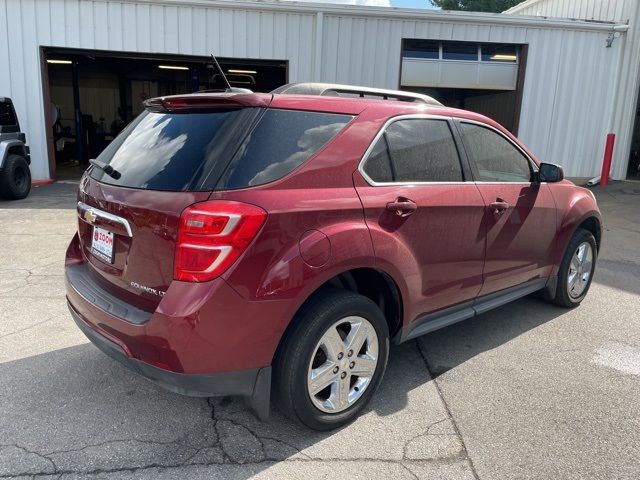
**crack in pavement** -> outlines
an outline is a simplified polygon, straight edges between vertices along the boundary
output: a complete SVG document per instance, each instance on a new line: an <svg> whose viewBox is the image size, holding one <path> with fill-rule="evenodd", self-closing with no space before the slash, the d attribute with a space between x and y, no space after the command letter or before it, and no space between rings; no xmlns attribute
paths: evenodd
<svg viewBox="0 0 640 480"><path fill-rule="evenodd" d="M255 430L235 419L229 418L218 418L216 415L215 405L211 397L207 402L211 409L211 416L218 435L219 441L223 435L220 433L219 426L220 422L227 422L236 427L244 429L260 443L264 460L284 460L280 457L270 457L267 452L267 448L265 444L266 440L278 443L289 448L298 454L309 460L320 460L307 455L294 445L277 438L258 434ZM233 456L226 450L224 442L220 441L220 445L224 453L229 459Z"/></svg>
<svg viewBox="0 0 640 480"><path fill-rule="evenodd" d="M39 474L54 474L57 472L58 468L54 461L37 452L18 444L2 444L0 447L0 453L11 448L21 451L29 455L34 456L44 461L50 467L40 471L41 472L27 471L17 473L11 472L6 475L0 471L0 478L9 478L15 476Z"/></svg>
<svg viewBox="0 0 640 480"><path fill-rule="evenodd" d="M119 439L109 440L94 444L89 444L78 448L62 450L56 450L40 454L43 456L47 456L59 454L81 452L90 448L100 447L114 444L132 442L150 445L160 445L164 446L169 445L180 445L189 448L196 448L191 445L187 445L180 442L180 438L175 440L163 442L159 441L146 440L134 438L129 438L125 439Z"/></svg>
<svg viewBox="0 0 640 480"><path fill-rule="evenodd" d="M444 422L448 421L452 421L452 418L447 417L434 422L428 426L426 432L422 432L417 434L410 438L404 443L403 450L402 460L409 460L413 461L418 459L409 457L408 450L411 444L418 440L422 438L431 436L436 437L444 437L451 436L459 439L455 432L453 433L431 433L432 428L442 424ZM442 458L454 458L463 459L462 451L455 455L447 455Z"/></svg>
<svg viewBox="0 0 640 480"><path fill-rule="evenodd" d="M133 438L116 439L69 449L48 451L44 453L30 450L20 445L0 445L0 450L12 446L47 463L45 468L41 464L38 472L30 465L22 471L0 472L0 479L23 475L34 475L34 476L71 474L90 475L126 472L132 473L152 469L168 470L192 466L239 465L269 466L281 462L319 462L328 463L351 462L376 462L399 465L414 478L419 478L405 463L428 464L449 464L458 462L464 458L459 455L438 457L429 459L411 459L406 454L408 445L418 438L431 435L444 435L430 432L436 427L450 418L444 418L429 424L425 431L405 441L403 457L398 459L365 458L327 458L309 455L293 444L279 438L258 433L255 429L238 419L223 415L216 411L215 399L208 398L206 402L209 407L211 424L215 433L213 440L197 445L189 439L189 432L171 441L156 441ZM88 469L66 468L57 462L66 454L84 452L89 449L121 444L127 445L132 443L137 444L161 446L179 445L188 452L183 459L164 462L155 460L143 465ZM193 461L203 452L209 452L213 449L215 454L218 448L221 454L215 459L209 458L205 461ZM68 458L61 463L71 463ZM246 448L248 441L250 448Z"/></svg>
<svg viewBox="0 0 640 480"><path fill-rule="evenodd" d="M242 464L223 462L204 462L200 463L163 465L161 464L151 464L139 467L126 467L111 469L97 469L89 471L84 471L62 470L51 473L46 472L34 473L14 473L7 475L0 475L0 479L9 479L22 476L29 476L36 478L45 476L50 477L56 474L58 479L64 475L81 475L85 476L126 472L131 473L142 472L155 469L162 471L168 471L188 467L224 465L237 466L263 466L266 468L283 462L283 461L265 460L258 462L250 462ZM415 473L409 469L407 465L402 462L394 460L365 458L360 458L356 459L289 459L284 461L286 463L322 463L326 464L355 463L367 462L394 465L400 466L418 480L418 478ZM436 460L413 460L409 463L414 465L427 464L439 464L446 465L451 463L450 461Z"/></svg>
<svg viewBox="0 0 640 480"><path fill-rule="evenodd" d="M35 273L36 270L45 269L54 265L58 265L61 261L57 260L43 265L36 266L30 269L20 268L10 268L6 269L4 268L0 269L0 273L4 276L13 272L27 272L25 277L16 279L20 284L8 290L0 291L0 297L6 296L26 286L34 286L39 284L31 282L33 277L43 278L58 277L62 278L65 275L61 273Z"/></svg>
<svg viewBox="0 0 640 480"><path fill-rule="evenodd" d="M456 422L444 397L437 379L433 374L427 358L417 338L414 342L426 368L433 381L439 396L442 402L446 412L453 425L456 434L462 447L462 451L466 459L469 463L470 468L474 478L479 479L476 469L470 456L469 455L466 445Z"/></svg>
<svg viewBox="0 0 640 480"><path fill-rule="evenodd" d="M51 317L49 317L49 318L18 330L1 335L0 334L0 339L2 339L31 329L53 320L55 319Z"/></svg>

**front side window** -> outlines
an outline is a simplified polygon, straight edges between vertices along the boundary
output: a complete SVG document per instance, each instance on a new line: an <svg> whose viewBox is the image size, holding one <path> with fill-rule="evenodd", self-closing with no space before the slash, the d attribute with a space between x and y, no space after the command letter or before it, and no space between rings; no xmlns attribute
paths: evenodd
<svg viewBox="0 0 640 480"><path fill-rule="evenodd" d="M422 182L455 182L462 181L463 177L457 149L447 121L434 119L416 119L400 120L392 123L378 140L364 166L365 173L375 182L413 183Z"/></svg>
<svg viewBox="0 0 640 480"><path fill-rule="evenodd" d="M531 168L529 160L506 138L489 128L474 124L462 122L461 127L467 151L475 166L477 180L491 182L531 182Z"/></svg>

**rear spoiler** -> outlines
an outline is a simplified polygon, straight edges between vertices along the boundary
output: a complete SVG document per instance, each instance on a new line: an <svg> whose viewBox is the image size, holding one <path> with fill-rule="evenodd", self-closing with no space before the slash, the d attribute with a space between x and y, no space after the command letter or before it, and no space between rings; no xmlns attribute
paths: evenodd
<svg viewBox="0 0 640 480"><path fill-rule="evenodd" d="M254 93L197 93L193 94L151 98L142 103L148 111L158 113L200 111L235 108L254 107L265 108L269 106L274 96L270 94Z"/></svg>

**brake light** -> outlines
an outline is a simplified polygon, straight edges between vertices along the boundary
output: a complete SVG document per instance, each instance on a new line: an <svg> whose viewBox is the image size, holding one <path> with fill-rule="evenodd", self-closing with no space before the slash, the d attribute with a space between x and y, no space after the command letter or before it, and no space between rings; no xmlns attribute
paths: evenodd
<svg viewBox="0 0 640 480"><path fill-rule="evenodd" d="M241 93L204 93L200 93L184 95L152 98L143 102L146 109L156 113L197 111L234 108L253 107L268 107L271 102L272 94L254 93L249 93L245 94Z"/></svg>
<svg viewBox="0 0 640 480"><path fill-rule="evenodd" d="M253 205L230 201L209 201L192 205L183 211L180 219L174 266L174 279L183 281L202 282L216 278L228 269L246 249L261 229L268 214L262 209Z"/></svg>

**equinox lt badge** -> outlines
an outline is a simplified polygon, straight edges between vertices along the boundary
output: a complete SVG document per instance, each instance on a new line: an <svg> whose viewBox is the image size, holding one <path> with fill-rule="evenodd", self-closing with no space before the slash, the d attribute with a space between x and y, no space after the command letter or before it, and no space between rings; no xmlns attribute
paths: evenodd
<svg viewBox="0 0 640 480"><path fill-rule="evenodd" d="M160 290L137 283L138 282L131 281L130 284L133 288L141 290L147 293L162 297L164 296L166 292L161 290Z"/></svg>

